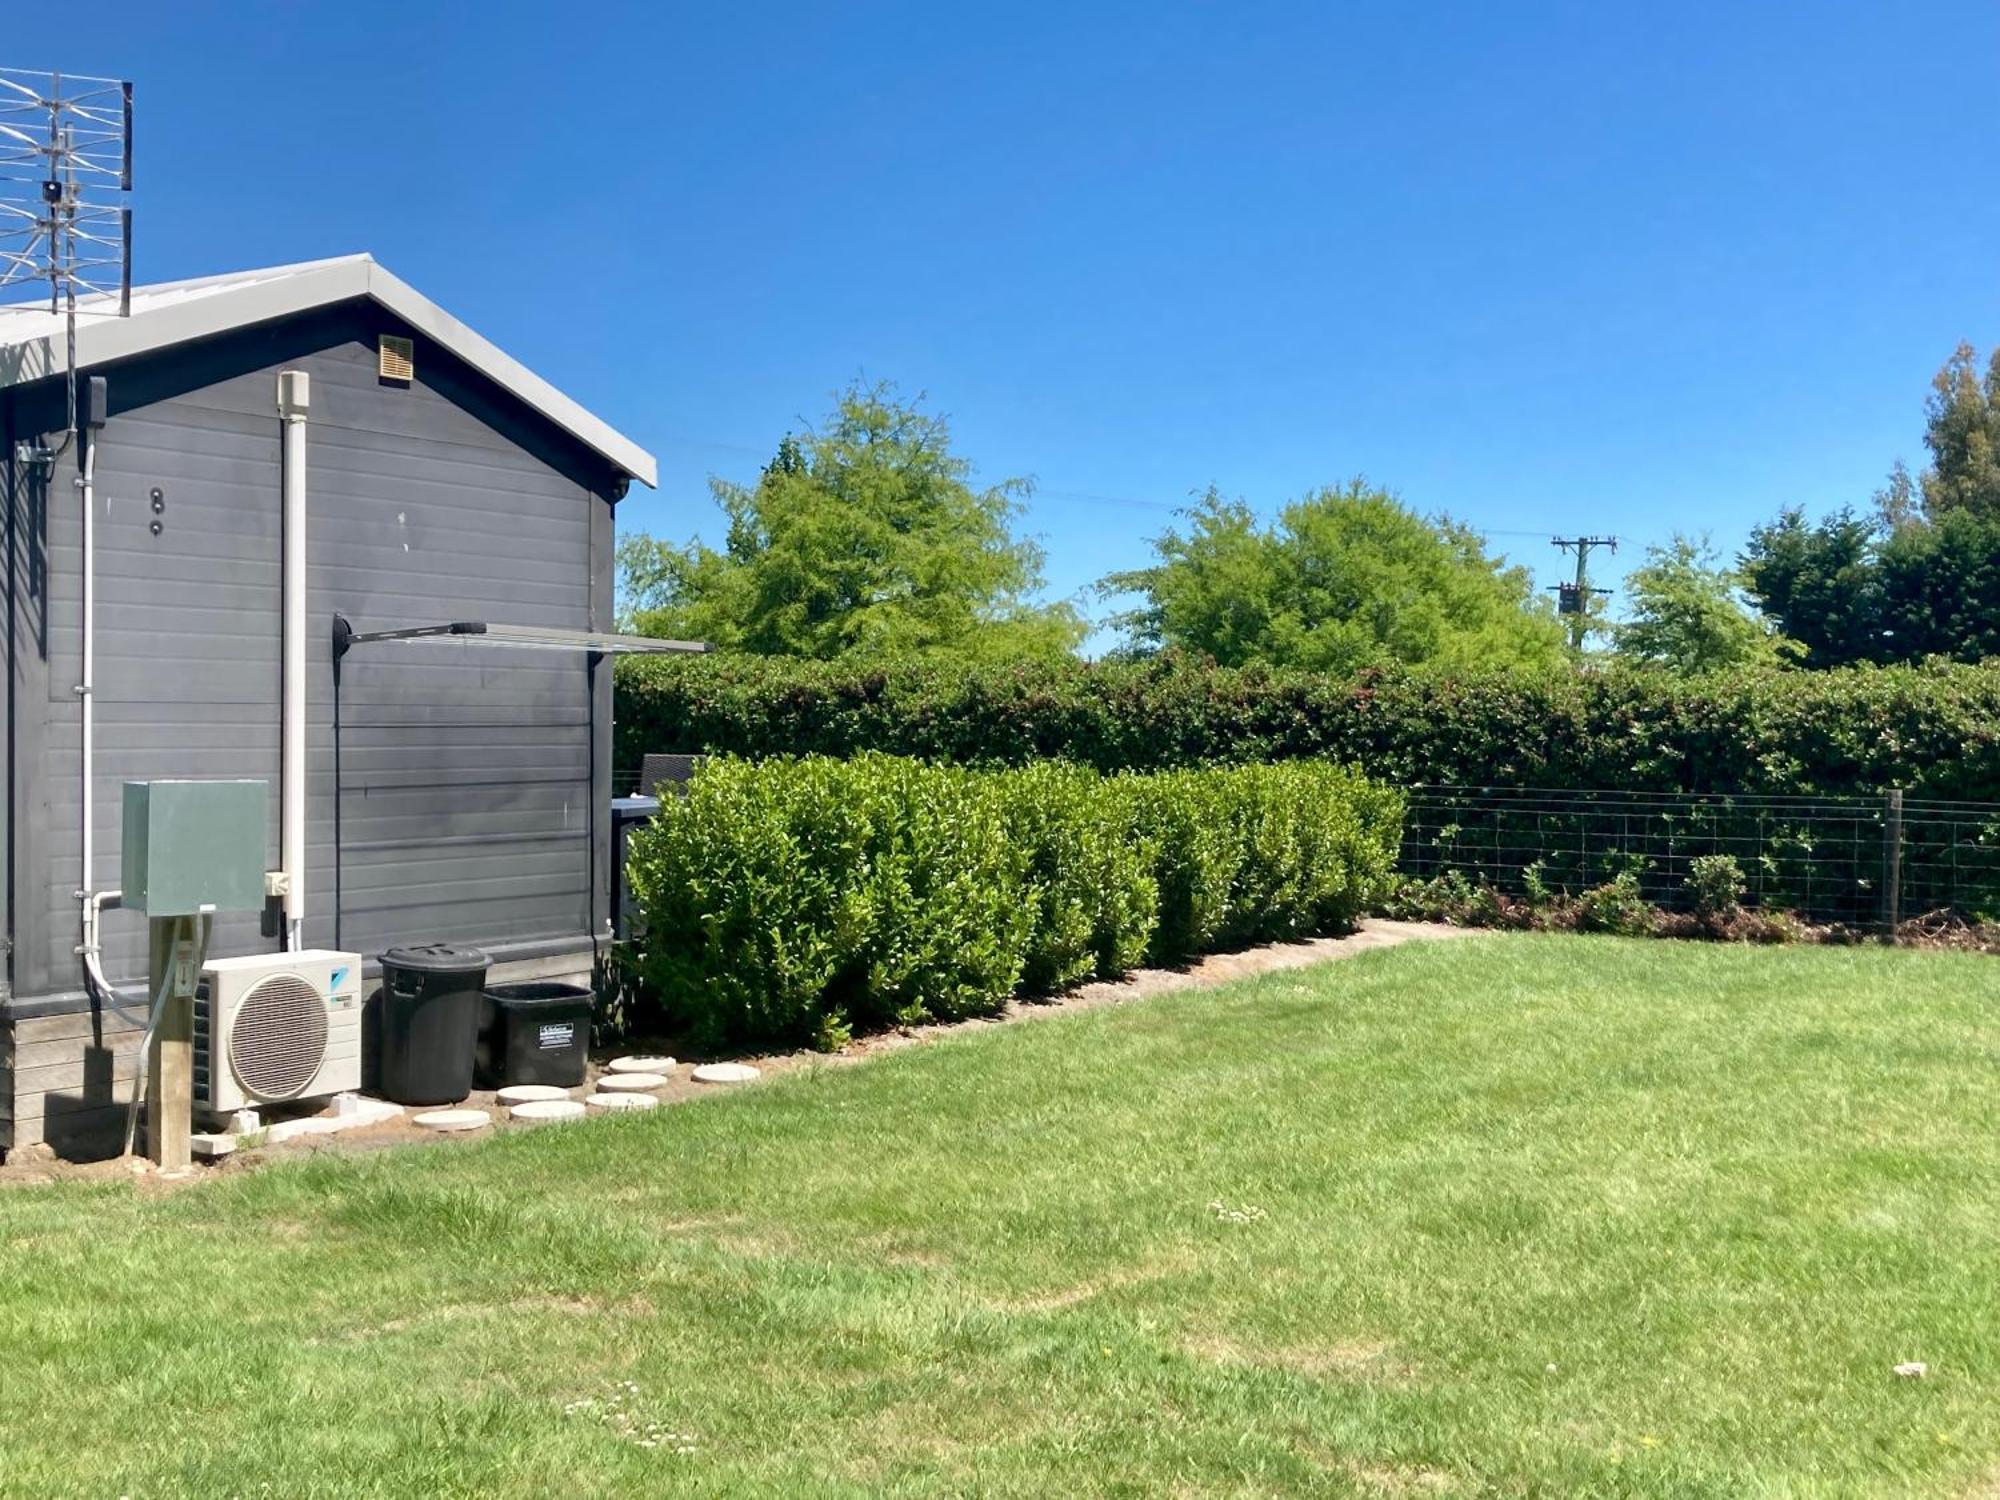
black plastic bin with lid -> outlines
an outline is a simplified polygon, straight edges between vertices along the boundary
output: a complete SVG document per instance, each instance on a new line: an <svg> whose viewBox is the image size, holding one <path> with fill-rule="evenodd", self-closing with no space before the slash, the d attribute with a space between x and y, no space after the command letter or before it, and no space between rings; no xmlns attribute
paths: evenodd
<svg viewBox="0 0 2000 1500"><path fill-rule="evenodd" d="M587 1067L594 998L592 989L564 983L536 982L490 986L483 992L474 1078L482 1089L521 1084L541 1084L571 1089L583 1083Z"/></svg>
<svg viewBox="0 0 2000 1500"><path fill-rule="evenodd" d="M379 1039L379 1087L383 1097L406 1106L448 1104L463 1101L471 1092L480 1000L490 959L482 949L446 944L394 948L382 955Z"/></svg>

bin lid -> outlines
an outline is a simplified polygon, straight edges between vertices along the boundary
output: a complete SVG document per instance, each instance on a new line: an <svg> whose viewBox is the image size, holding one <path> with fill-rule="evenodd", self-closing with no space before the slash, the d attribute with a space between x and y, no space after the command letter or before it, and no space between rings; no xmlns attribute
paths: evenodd
<svg viewBox="0 0 2000 1500"><path fill-rule="evenodd" d="M560 982L536 981L487 986L483 994L497 1005L511 1009L592 1005L596 996L591 988Z"/></svg>
<svg viewBox="0 0 2000 1500"><path fill-rule="evenodd" d="M423 972L452 972L483 971L489 967L490 959L485 951L476 947L443 943L436 943L393 948L383 953L381 961L384 966Z"/></svg>

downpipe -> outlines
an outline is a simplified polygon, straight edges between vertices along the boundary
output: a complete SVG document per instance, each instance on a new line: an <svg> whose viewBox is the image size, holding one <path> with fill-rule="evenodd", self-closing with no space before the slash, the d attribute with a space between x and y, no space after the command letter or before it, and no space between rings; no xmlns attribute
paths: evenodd
<svg viewBox="0 0 2000 1500"><path fill-rule="evenodd" d="M80 700L81 727L80 778L80 856L81 878L76 895L81 904L85 943L91 940L92 889L95 873L94 814L94 751L95 729L94 697L95 549L95 507L94 474L97 445L94 436L84 443L80 473L76 481L81 494L82 520L81 553L81 674L75 691Z"/></svg>
<svg viewBox="0 0 2000 1500"><path fill-rule="evenodd" d="M75 894L79 904L79 949L89 982L104 996L113 993L103 981L98 960L97 920L103 906L94 898L95 860L94 814L95 756L95 468L99 435L107 416L107 384L102 376L88 380L79 470L74 482L81 501L80 572L80 669L75 691L80 703L80 762L79 766L80 878ZM70 438L78 436L73 426Z"/></svg>
<svg viewBox="0 0 2000 1500"><path fill-rule="evenodd" d="M290 952L304 949L306 782L306 656L307 552L306 427L310 406L310 378L306 371L286 370L278 375L278 408L282 423L282 696L281 837L280 883L285 921L285 947Z"/></svg>

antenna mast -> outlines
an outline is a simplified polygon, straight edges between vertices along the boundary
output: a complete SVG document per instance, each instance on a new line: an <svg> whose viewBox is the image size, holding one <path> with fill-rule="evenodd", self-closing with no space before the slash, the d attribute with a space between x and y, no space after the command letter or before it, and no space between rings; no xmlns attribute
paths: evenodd
<svg viewBox="0 0 2000 1500"><path fill-rule="evenodd" d="M129 315L131 278L132 84L128 81L0 68L0 308L47 294L49 314L65 318L68 411L65 448L77 428L76 318L80 315Z"/></svg>

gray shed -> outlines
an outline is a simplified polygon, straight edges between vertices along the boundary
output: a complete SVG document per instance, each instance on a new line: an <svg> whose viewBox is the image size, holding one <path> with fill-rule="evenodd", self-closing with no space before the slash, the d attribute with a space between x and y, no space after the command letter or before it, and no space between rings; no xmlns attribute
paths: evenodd
<svg viewBox="0 0 2000 1500"><path fill-rule="evenodd" d="M632 479L654 483L654 459L372 261L356 256L134 290L129 318L88 311L79 321L78 365L105 378L105 425L66 445L64 324L43 310L0 309L0 381L9 672L0 844L6 849L6 983L0 991L0 1147L42 1142L83 1155L116 1138L137 1067L135 1030L84 981L88 899L118 886L121 783L163 777L256 777L272 784L269 869L284 870L291 827L302 840L297 908L218 920L211 955L276 951L286 940L374 956L395 944L444 939L488 948L500 979L587 976L609 921L610 672L601 668L613 614L613 509ZM295 811L284 817L285 427L304 430L304 690ZM144 981L145 921L112 908L97 926L103 973L123 991ZM468 620L491 626L486 639L365 639ZM94 715L85 781L85 574L95 626L88 696ZM337 616L363 637L340 666L337 735L333 637ZM41 444L65 447L53 466L31 454Z"/></svg>

